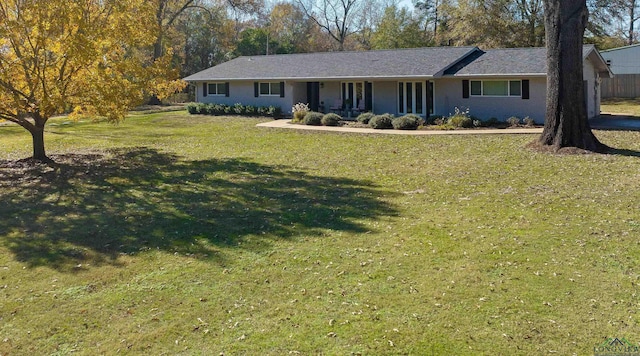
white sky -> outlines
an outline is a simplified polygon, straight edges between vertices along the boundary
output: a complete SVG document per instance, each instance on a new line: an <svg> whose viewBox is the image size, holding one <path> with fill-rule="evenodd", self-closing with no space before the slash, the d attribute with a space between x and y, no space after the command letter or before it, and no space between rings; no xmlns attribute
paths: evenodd
<svg viewBox="0 0 640 356"><path fill-rule="evenodd" d="M413 4L411 0L402 0L399 5L401 6L399 7L406 7L412 10L413 8Z"/></svg>

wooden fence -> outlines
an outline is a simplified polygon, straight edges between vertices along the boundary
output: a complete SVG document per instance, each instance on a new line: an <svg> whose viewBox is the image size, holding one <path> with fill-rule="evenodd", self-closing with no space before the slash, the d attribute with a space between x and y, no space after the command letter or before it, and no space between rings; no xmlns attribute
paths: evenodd
<svg viewBox="0 0 640 356"><path fill-rule="evenodd" d="M633 98L640 97L640 74L621 74L613 76L615 77L602 79L601 88L601 92L602 98L620 97L623 98Z"/></svg>

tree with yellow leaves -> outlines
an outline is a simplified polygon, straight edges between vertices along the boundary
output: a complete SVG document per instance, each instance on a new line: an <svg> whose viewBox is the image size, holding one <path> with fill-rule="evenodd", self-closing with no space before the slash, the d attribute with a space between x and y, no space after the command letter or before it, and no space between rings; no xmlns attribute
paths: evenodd
<svg viewBox="0 0 640 356"><path fill-rule="evenodd" d="M182 87L182 82L168 79L178 76L170 68L170 53L154 60L153 49L158 29L154 19L154 9L144 0L1 0L0 5L0 118L20 125L31 133L33 140L33 160L47 161L44 145L44 129L48 119L55 115L70 111L75 115L85 114L104 117L111 121L122 120L130 108L143 102L145 93L163 97Z"/></svg>

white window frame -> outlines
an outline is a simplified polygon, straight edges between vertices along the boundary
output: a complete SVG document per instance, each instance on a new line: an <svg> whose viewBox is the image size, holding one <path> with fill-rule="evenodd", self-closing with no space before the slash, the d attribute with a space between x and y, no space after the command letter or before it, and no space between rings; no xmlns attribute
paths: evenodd
<svg viewBox="0 0 640 356"><path fill-rule="evenodd" d="M499 80L469 80L469 92L470 96L475 97L501 97L522 98L522 80L518 79L507 79ZM507 82L507 95L485 95L484 91L484 82ZM520 92L517 94L511 94L511 86L512 82L519 82ZM472 88L474 83L480 82L480 86L481 94L474 94Z"/></svg>
<svg viewBox="0 0 640 356"><path fill-rule="evenodd" d="M412 84L412 105L410 114L415 114L420 116L424 116L428 115L427 94L428 89L427 87L427 83L423 81L399 81L396 87L397 95L396 94L398 113L402 115L408 114L407 109L407 84L410 83ZM422 113L416 113L416 84L421 84L422 88L421 102L422 104ZM400 85L404 86L403 87L403 95L402 100L405 101L401 104L400 91ZM404 110L400 112L401 105L404 109Z"/></svg>
<svg viewBox="0 0 640 356"><path fill-rule="evenodd" d="M281 96L280 89L280 82L259 82L258 85L258 90L259 96L275 96L279 97ZM261 87L265 84L269 85L269 92L264 94ZM274 93L274 85L277 89L277 93Z"/></svg>
<svg viewBox="0 0 640 356"><path fill-rule="evenodd" d="M362 91L360 100L364 102L366 99L366 87L364 81L353 81L349 82L341 82L341 96L345 100L351 100L351 108L353 109L358 108L358 104L359 104L357 96L358 92L358 86L360 86ZM353 86L351 91L349 91L349 84L352 84Z"/></svg>
<svg viewBox="0 0 640 356"><path fill-rule="evenodd" d="M224 82L210 82L208 83L207 84L207 94L210 96L226 96L226 83ZM212 87L216 89L215 92L211 91ZM219 88L223 90L220 92Z"/></svg>

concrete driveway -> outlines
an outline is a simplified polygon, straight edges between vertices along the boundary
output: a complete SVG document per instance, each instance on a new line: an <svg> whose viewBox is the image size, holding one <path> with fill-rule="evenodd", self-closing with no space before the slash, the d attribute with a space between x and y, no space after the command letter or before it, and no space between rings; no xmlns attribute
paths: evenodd
<svg viewBox="0 0 640 356"><path fill-rule="evenodd" d="M630 116L622 114L601 114L598 118L589 120L592 129L611 130L619 130L636 131L640 131L640 117L634 116Z"/></svg>

